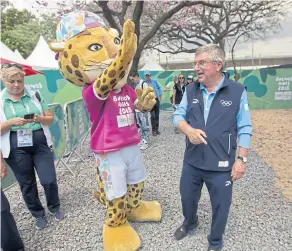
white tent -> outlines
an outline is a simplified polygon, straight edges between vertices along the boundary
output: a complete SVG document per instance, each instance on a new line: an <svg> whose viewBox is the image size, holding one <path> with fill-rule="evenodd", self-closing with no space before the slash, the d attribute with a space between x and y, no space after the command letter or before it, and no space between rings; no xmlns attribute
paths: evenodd
<svg viewBox="0 0 292 251"><path fill-rule="evenodd" d="M164 69L160 66L158 62L152 59L149 59L145 62L148 62L139 70L143 71L147 71L145 70L152 71L162 71L166 70Z"/></svg>
<svg viewBox="0 0 292 251"><path fill-rule="evenodd" d="M17 63L24 64L26 63L24 59L19 57L3 43L0 40L1 58L13 61Z"/></svg>
<svg viewBox="0 0 292 251"><path fill-rule="evenodd" d="M15 53L17 57L19 57L21 60L25 60L24 59L20 53L16 48L14 52Z"/></svg>
<svg viewBox="0 0 292 251"><path fill-rule="evenodd" d="M33 68L38 69L42 69L46 68L53 69L58 69L58 62L55 58L55 52L51 51L47 43L41 35L35 48L28 58L26 60L27 64L31 65Z"/></svg>

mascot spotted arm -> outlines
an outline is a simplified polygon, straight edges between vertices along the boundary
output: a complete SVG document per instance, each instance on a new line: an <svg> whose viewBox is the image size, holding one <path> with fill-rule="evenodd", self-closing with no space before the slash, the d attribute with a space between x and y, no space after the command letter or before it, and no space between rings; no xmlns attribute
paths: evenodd
<svg viewBox="0 0 292 251"><path fill-rule="evenodd" d="M129 20L124 23L122 39L120 39L116 30L107 27L99 16L87 11L75 11L63 16L57 28L57 40L50 43L50 48L57 53L61 74L69 81L75 85L84 87L82 94L92 124L90 146L95 155L97 164L97 181L99 189L94 193L99 202L105 205L107 214L103 228L103 243L105 251L135 251L141 246L141 241L139 236L129 223L129 221L147 222L148 221L161 221L161 207L158 201L142 201L146 172L139 146L140 139L134 116L134 109L149 110L156 104L153 88L149 87L145 90L139 89L135 92L126 82L137 47L137 39L134 30L135 24Z"/></svg>

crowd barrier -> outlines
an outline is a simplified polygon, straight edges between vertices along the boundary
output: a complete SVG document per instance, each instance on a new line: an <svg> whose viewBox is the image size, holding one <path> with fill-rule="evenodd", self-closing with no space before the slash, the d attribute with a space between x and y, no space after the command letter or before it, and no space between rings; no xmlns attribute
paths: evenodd
<svg viewBox="0 0 292 251"><path fill-rule="evenodd" d="M68 163L74 154L78 156L84 163L86 161L82 157L75 149L80 145L82 150L83 143L86 139L89 133L90 125L89 117L84 104L83 99L77 99L77 100L65 103L64 108L65 114L65 118L67 137L67 151L70 153L66 163Z"/></svg>
<svg viewBox="0 0 292 251"><path fill-rule="evenodd" d="M49 107L50 111L54 114L54 122L49 127L51 134L53 143L54 155L57 170L60 171L68 170L74 177L76 176L74 172L70 167L68 163L73 154L76 154L84 163L85 161L80 154L76 150L77 146L82 146L89 132L91 126L87 112L82 99L79 99L71 102L65 103L64 108L59 104L50 104ZM5 191L17 183L17 181L10 167L8 167L8 173L6 177L1 181L1 186ZM58 167L61 162L65 167L65 169L59 168ZM69 156L65 162L66 153L69 153Z"/></svg>
<svg viewBox="0 0 292 251"><path fill-rule="evenodd" d="M62 106L59 104L50 104L49 107L50 111L54 114L54 120L53 124L49 127L52 137L53 146L54 150L54 157L56 162L57 160L56 168L58 167L61 162L70 172L74 177L75 175L72 169L64 162L63 157L66 151L66 145L67 137L65 127L65 115L63 111Z"/></svg>

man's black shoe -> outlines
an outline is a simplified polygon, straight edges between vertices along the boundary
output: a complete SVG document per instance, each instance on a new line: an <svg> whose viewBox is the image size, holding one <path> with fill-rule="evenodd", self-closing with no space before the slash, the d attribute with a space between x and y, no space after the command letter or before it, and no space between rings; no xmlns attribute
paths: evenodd
<svg viewBox="0 0 292 251"><path fill-rule="evenodd" d="M188 233L188 230L184 227L186 226L181 225L175 232L174 235L176 240L180 240L186 237Z"/></svg>
<svg viewBox="0 0 292 251"><path fill-rule="evenodd" d="M186 237L190 231L192 231L196 229L199 223L198 224L198 220L197 219L197 223L193 229L187 229L183 224L175 231L174 235L176 240L180 240Z"/></svg>

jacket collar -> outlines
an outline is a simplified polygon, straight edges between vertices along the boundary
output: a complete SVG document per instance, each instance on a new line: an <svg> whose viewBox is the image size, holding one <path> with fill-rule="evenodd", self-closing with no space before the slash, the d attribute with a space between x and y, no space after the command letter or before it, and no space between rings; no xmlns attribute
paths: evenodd
<svg viewBox="0 0 292 251"><path fill-rule="evenodd" d="M223 77L221 82L212 93L216 93L219 90L223 88L229 84L228 77L225 72L222 72L222 75ZM198 82L196 83L199 84L201 92L203 90L205 90L207 91L206 87L202 84L203 83Z"/></svg>

